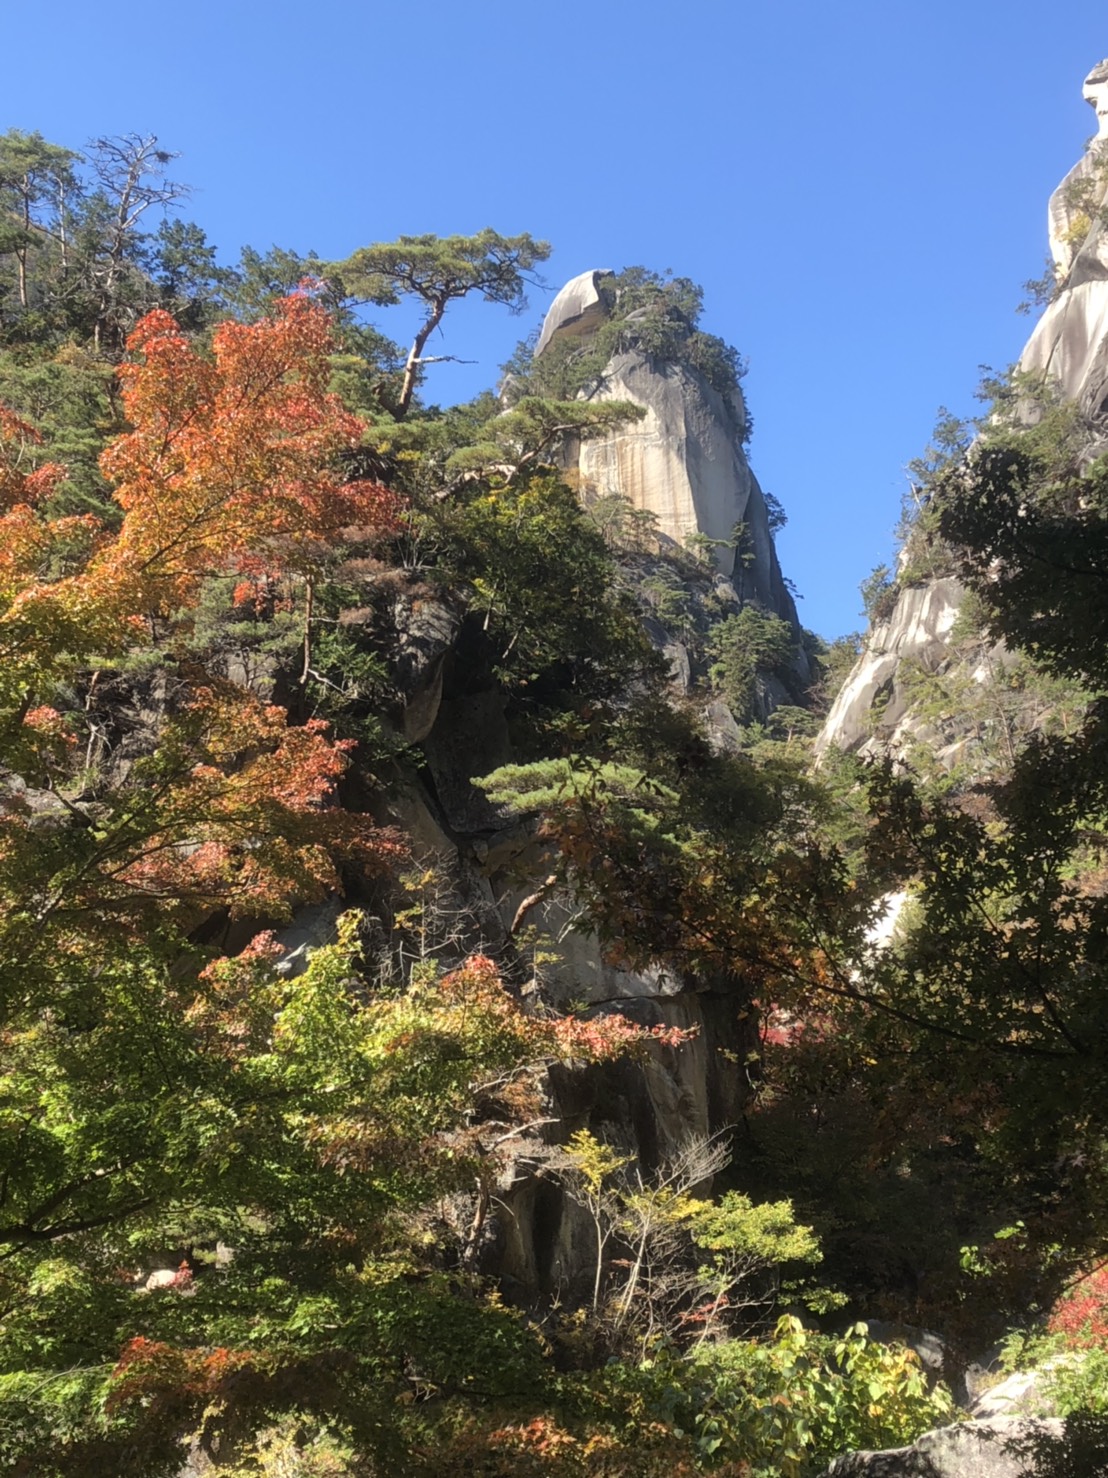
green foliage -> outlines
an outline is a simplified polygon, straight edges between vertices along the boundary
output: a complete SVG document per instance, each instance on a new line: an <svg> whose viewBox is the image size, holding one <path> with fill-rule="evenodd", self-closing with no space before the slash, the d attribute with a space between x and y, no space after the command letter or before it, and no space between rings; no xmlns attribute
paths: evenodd
<svg viewBox="0 0 1108 1478"><path fill-rule="evenodd" d="M897 584L890 568L886 565L878 565L862 583L860 587L863 603L863 612L871 624L879 624L890 617L895 607L897 595Z"/></svg>
<svg viewBox="0 0 1108 1478"><path fill-rule="evenodd" d="M949 1421L952 1410L950 1394L940 1385L931 1391L912 1351L869 1342L863 1325L854 1326L839 1338L812 1334L793 1316L781 1318L773 1340L762 1343L733 1342L700 1347L688 1373L679 1373L678 1421L689 1421L707 1466L729 1460L748 1463L752 1478L810 1478L844 1451L904 1446L924 1431Z"/></svg>
<svg viewBox="0 0 1108 1478"><path fill-rule="evenodd" d="M1071 453L1072 423L1064 416L1059 439L1044 445L1043 427L1019 444L985 444L975 453L963 476L950 479L944 490L940 526L959 554L961 575L981 601L990 633L1024 650L1059 673L1097 687L1108 685L1108 664L1101 658L1106 632L1103 592L1108 526L1108 459L1102 458L1085 467Z"/></svg>
<svg viewBox="0 0 1108 1478"><path fill-rule="evenodd" d="M397 420L407 415L426 362L424 348L442 321L449 305L473 293L518 314L526 307L525 289L537 264L549 258L551 247L525 233L508 238L488 228L469 237L404 236L394 243L382 243L360 248L344 261L328 267L328 276L336 280L342 292L379 306L397 306L406 296L419 300L423 319L413 338L396 398L388 408Z"/></svg>
<svg viewBox="0 0 1108 1478"><path fill-rule="evenodd" d="M753 717L759 673L774 673L788 667L794 658L794 633L789 623L772 613L747 604L738 614L728 616L711 630L708 640L708 651L711 662L709 673L713 686L720 691L737 719L741 722Z"/></svg>
<svg viewBox="0 0 1108 1478"><path fill-rule="evenodd" d="M523 310L525 275L550 255L549 243L534 240L528 233L508 238L488 228L470 237L404 236L394 243L382 243L360 248L336 268L350 293L380 306L396 305L408 293L429 302L458 299L476 291L487 302L502 304L517 312Z"/></svg>
<svg viewBox="0 0 1108 1478"><path fill-rule="evenodd" d="M683 365L699 374L725 398L734 395L746 369L736 350L698 327L703 304L703 290L688 278L668 278L637 265L602 279L599 287L609 313L596 332L582 344L569 339L553 342L538 360L532 357L529 344L521 345L505 369L508 394L539 394L569 401L596 381L613 355L635 348L659 363ZM749 435L749 425L744 413L744 434Z"/></svg>
<svg viewBox="0 0 1108 1478"><path fill-rule="evenodd" d="M118 518L118 509L111 503L108 487L98 468L98 459L110 437L124 429L120 409L114 398L113 368L95 355L70 341L43 358L25 350L0 352L0 403L19 414L43 438L37 446L27 447L27 469L48 462L60 463L66 470L50 500L51 511L62 514L93 512L111 521Z"/></svg>
<svg viewBox="0 0 1108 1478"><path fill-rule="evenodd" d="M511 482L526 468L542 459L549 460L559 443L568 436L583 441L630 420L640 419L645 413L643 408L620 402L589 403L548 401L531 396L514 401L511 409L488 420L484 427L487 439L459 449L446 462L447 475L493 475L496 482Z"/></svg>
<svg viewBox="0 0 1108 1478"><path fill-rule="evenodd" d="M506 767L480 782L497 803L542 814L544 834L559 845L558 866L614 959L637 968L659 964L719 981L741 1001L756 998L763 989L776 1001L820 978L823 941L839 927L851 936L869 916L873 893L848 886L840 858L818 838L816 823L823 805L823 790L805 776L802 756L781 752L766 757L714 752L690 715L647 702L631 706L607 739L607 756Z"/></svg>
<svg viewBox="0 0 1108 1478"><path fill-rule="evenodd" d="M472 609L491 645L493 670L539 704L566 693L575 700L612 697L629 683L659 673L660 663L640 630L630 602L615 589L614 568L604 541L571 492L551 476L534 476L525 483L441 504L436 520L443 569L451 580L468 585Z"/></svg>
<svg viewBox="0 0 1108 1478"><path fill-rule="evenodd" d="M767 509L767 522L770 533L775 534L785 527L789 521L781 502L773 493L763 490L762 496Z"/></svg>
<svg viewBox="0 0 1108 1478"><path fill-rule="evenodd" d="M863 637L861 632L853 632L837 638L813 653L819 675L816 686L817 708L823 712L829 711L863 649Z"/></svg>

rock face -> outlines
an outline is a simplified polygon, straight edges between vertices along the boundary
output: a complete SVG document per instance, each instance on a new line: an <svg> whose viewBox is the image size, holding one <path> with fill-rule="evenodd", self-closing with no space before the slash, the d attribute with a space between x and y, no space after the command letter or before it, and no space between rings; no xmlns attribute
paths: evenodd
<svg viewBox="0 0 1108 1478"><path fill-rule="evenodd" d="M836 1459L822 1478L1024 1478L1027 1460L1020 1450L1020 1445L1035 1433L1061 1435L1062 1422L1011 1418L999 1418L992 1421L975 1421L939 1429L924 1435L910 1447L876 1452L855 1452Z"/></svg>
<svg viewBox="0 0 1108 1478"><path fill-rule="evenodd" d="M479 947L517 964L517 983L525 997L540 984L520 979L527 965L514 930L519 911L546 942L540 990L557 1006L621 1013L641 1026L677 1027L693 1034L680 1051L652 1046L647 1060L551 1071L545 1085L553 1129L528 1135L505 1171L486 1224L478 1259L519 1300L572 1290L590 1264L593 1228L558 1178L564 1138L584 1126L637 1155L647 1174L695 1139L705 1140L740 1120L754 1089L744 1065L759 1053L755 1014L737 1011L735 979L692 979L654 970L635 972L612 965L568 897L542 896L551 861L530 820L496 807L475 780L516 759L507 695L486 672L474 679L465 611L446 595L412 580L381 605L343 614L348 628L385 617L390 679L397 693L391 724L410 748L390 788L383 819L407 834L421 866L433 864L437 893L426 903L429 933L447 938L454 953ZM740 391L724 396L692 368L626 346L585 391L589 399L629 401L644 408L644 418L567 447L563 465L585 499L616 495L655 515L661 546L697 533L730 543L718 551L717 570L686 559L685 594L694 613L737 611L750 600L786 619L796 634L796 689L802 691L808 679L794 604L778 567L766 503L742 450L748 422ZM557 341L588 342L617 303L602 271L587 271L566 284L547 313L537 352ZM284 938L286 972L297 973L334 924L334 912L304 910ZM669 657L675 691L687 696L693 679L689 650L661 622L645 616L646 633ZM739 744L740 732L725 702L707 704L706 727L720 750ZM765 707L796 701L777 673L763 682ZM742 557L737 559L732 535L740 522L746 527ZM651 555L641 553L633 577L649 576Z"/></svg>
<svg viewBox="0 0 1108 1478"><path fill-rule="evenodd" d="M833 744L850 752L873 753L888 746L900 747L909 734L919 738L919 727L911 713L911 700L904 681L908 665L936 672L948 657L947 642L965 591L957 580L950 578L902 591L890 616L867 633L866 647L837 696L816 743L817 755Z"/></svg>
<svg viewBox="0 0 1108 1478"><path fill-rule="evenodd" d="M1046 374L1068 398L1077 400L1089 415L1108 413L1108 225L1100 218L1108 191L1108 59L1096 65L1084 83L1084 95L1097 113L1098 130L1084 153L1052 195L1049 206L1050 246L1060 290L1042 317L1020 359L1020 369Z"/></svg>
<svg viewBox="0 0 1108 1478"><path fill-rule="evenodd" d="M722 573L731 578L742 601L753 600L797 626L795 607L778 565L765 499L742 448L748 430L745 403L738 387L727 397L711 386L697 371L676 363L663 363L635 348L615 354L584 397L599 401L622 400L643 408L644 418L567 448L564 460L584 500L613 496L626 498L634 508L654 514L660 535L680 545L697 532L715 540L730 541L737 524L745 525L746 541L741 557L734 548L719 547L715 557ZM583 338L595 331L610 309L601 287L607 272L589 271L571 280L557 295L544 322L536 354L564 337Z"/></svg>
<svg viewBox="0 0 1108 1478"><path fill-rule="evenodd" d="M601 289L602 280L613 275L608 269L593 269L580 274L566 283L556 296L545 317L535 351L536 355L540 354L556 336L579 337L593 330L603 319L607 310Z"/></svg>
<svg viewBox="0 0 1108 1478"><path fill-rule="evenodd" d="M1108 417L1108 222L1101 219L1108 201L1108 60L1099 63L1085 80L1084 95L1096 111L1098 130L1080 159L1052 195L1049 206L1050 243L1058 280L1058 292L1034 329L1019 361L1019 370L1046 377L1067 399L1075 400L1089 417ZM833 745L849 751L903 750L908 739L923 740L954 758L962 746L945 735L935 735L918 721L904 679L911 668L937 673L950 658L946 645L965 591L955 579L946 578L901 588L894 610L867 634L866 647L836 699L817 742L818 754Z"/></svg>

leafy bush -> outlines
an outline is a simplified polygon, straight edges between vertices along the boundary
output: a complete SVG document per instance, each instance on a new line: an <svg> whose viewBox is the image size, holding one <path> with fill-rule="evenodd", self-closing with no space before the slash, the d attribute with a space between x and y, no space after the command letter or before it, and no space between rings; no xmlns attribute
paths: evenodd
<svg viewBox="0 0 1108 1478"><path fill-rule="evenodd" d="M815 1334L790 1315L780 1319L772 1341L734 1342L702 1347L688 1366L659 1368L678 1390L675 1420L693 1433L700 1458L708 1470L726 1463L747 1463L751 1478L805 1478L822 1470L836 1455L853 1449L901 1446L950 1419L953 1399L943 1385L931 1389L913 1351L868 1341L864 1325L855 1325L839 1338Z"/></svg>

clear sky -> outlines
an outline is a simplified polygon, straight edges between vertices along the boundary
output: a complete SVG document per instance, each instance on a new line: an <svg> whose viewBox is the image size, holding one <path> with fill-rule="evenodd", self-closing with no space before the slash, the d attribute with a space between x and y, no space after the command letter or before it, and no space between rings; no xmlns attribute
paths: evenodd
<svg viewBox="0 0 1108 1478"><path fill-rule="evenodd" d="M56 0L46 11L5 6L4 127L22 127L74 148L98 133L151 132L181 156L175 175L196 187L187 212L232 261L241 245L279 245L336 258L367 242L418 232L527 231L552 241L551 289L586 268L642 264L692 277L706 288L705 326L734 343L751 361L746 387L755 422L752 463L791 518L779 541L783 566L802 593L801 620L829 637L859 625L857 583L889 554L907 462L925 446L939 404L970 413L980 363L1002 368L1017 356L1031 322L1014 314L1023 283L1043 270L1046 199L1094 129L1079 89L1085 73L1108 52L1108 9L1103 0L1072 0L1059 12L1028 0L638 0L383 3L379 0L193 0L189 6ZM540 319L549 295L533 294L531 314L515 321L495 307L456 315L442 348L480 363L437 368L428 393L445 404L491 384L514 344Z"/></svg>

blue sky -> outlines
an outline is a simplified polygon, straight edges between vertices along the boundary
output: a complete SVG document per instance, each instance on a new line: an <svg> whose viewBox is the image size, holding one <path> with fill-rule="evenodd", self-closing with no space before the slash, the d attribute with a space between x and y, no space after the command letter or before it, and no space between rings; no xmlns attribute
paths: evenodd
<svg viewBox="0 0 1108 1478"><path fill-rule="evenodd" d="M857 583L889 554L907 462L924 447L940 403L968 414L980 363L1002 368L1017 356L1031 322L1015 314L1023 282L1043 269L1046 199L1094 129L1079 84L1108 48L1105 0L1071 0L1061 14L1025 0L842 0L728 0L463 3L195 1L187 8L117 2L110 10L60 0L45 21L25 7L6 10L5 127L41 130L51 141L79 148L92 134L149 131L182 156L175 173L196 188L187 210L231 261L241 245L294 247L330 257L407 232L529 231L555 244L547 274L553 289L584 268L638 263L696 278L706 289L705 323L748 356L754 468L790 514L779 543L783 566L802 594L801 620L828 637L859 625ZM457 313L441 348L480 363L438 368L429 393L446 403L483 388L550 299L534 293L531 314L518 321L493 308Z"/></svg>

